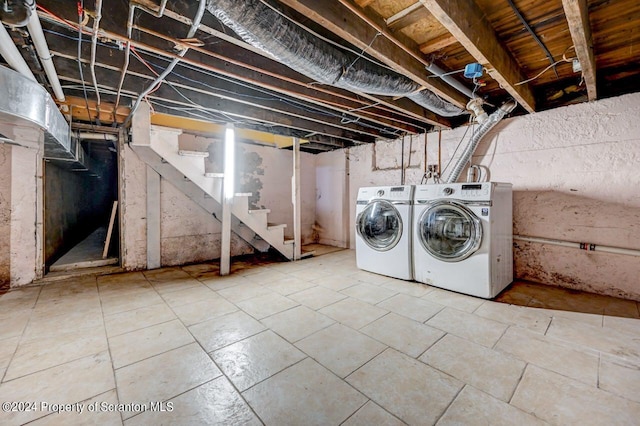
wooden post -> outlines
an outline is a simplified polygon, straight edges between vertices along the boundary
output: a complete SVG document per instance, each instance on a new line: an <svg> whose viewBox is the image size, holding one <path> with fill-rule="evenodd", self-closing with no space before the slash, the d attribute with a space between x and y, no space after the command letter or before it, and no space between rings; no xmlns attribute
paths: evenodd
<svg viewBox="0 0 640 426"><path fill-rule="evenodd" d="M229 275L230 271L231 247L231 211L235 189L234 186L235 164L235 132L233 124L228 124L225 130L225 139L224 153L225 157L224 164L224 173L222 211L221 247L220 264L220 276Z"/></svg>
<svg viewBox="0 0 640 426"><path fill-rule="evenodd" d="M294 260L299 260L302 254L301 239L301 205L300 182L300 142L299 138L293 138L293 165L292 188L293 219L294 237Z"/></svg>
<svg viewBox="0 0 640 426"><path fill-rule="evenodd" d="M104 247L102 257L104 259L106 259L108 254L109 249L113 230L116 214L117 209L118 201L114 201L110 218Z"/></svg>

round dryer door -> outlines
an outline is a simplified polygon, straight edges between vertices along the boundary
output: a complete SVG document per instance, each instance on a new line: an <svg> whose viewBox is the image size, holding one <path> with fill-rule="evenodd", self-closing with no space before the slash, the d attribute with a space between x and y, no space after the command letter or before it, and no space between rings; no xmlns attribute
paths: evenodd
<svg viewBox="0 0 640 426"><path fill-rule="evenodd" d="M386 251L391 249L396 246L402 235L402 219L399 212L390 202L382 200L371 201L356 218L356 228L358 234L368 246L377 251Z"/></svg>
<svg viewBox="0 0 640 426"><path fill-rule="evenodd" d="M420 241L425 250L439 260L450 262L460 261L472 255L480 246L482 239L482 224L475 214L462 204L453 201L443 200L434 203L424 211L418 222L418 233Z"/></svg>

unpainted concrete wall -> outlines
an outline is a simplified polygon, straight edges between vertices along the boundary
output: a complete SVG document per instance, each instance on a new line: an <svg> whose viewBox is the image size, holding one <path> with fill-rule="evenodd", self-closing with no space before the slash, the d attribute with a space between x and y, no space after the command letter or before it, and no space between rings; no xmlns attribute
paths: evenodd
<svg viewBox="0 0 640 426"><path fill-rule="evenodd" d="M640 199L638 166L640 157L640 93L502 120L483 140L473 158L473 163L483 166L488 180L512 182L514 191L514 234L640 249ZM640 261L638 257L597 252L587 252L563 247L517 242L514 251L516 277L570 288L640 300ZM357 189L362 186L400 184L401 140L353 148L348 151L349 165L349 231L336 234L330 209L319 209L317 219L322 229L333 227L327 238L353 242L353 226ZM411 166L406 171L406 184L419 184L423 174L424 160L424 135L418 135L410 143L405 139L405 165L411 151ZM442 167L448 163L466 130L462 128L442 132ZM329 180L322 168L318 168L318 191L332 196L332 201L324 201L322 205L338 204L344 195L327 187ZM428 133L427 138L427 164L438 164L438 133ZM336 152L318 155L318 164L328 164L326 170L340 170L341 157Z"/></svg>

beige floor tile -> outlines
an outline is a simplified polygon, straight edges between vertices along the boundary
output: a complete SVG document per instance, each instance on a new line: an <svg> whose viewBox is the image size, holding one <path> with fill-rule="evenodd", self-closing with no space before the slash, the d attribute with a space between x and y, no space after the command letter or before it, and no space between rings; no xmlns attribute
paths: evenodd
<svg viewBox="0 0 640 426"><path fill-rule="evenodd" d="M512 399L511 404L548 422L557 425L576 425L580 424L601 425L635 425L640 417L640 404L613 395L609 393L581 383L549 371L529 365Z"/></svg>
<svg viewBox="0 0 640 426"><path fill-rule="evenodd" d="M198 285L181 290L173 291L168 293L164 293L162 297L170 307L174 308L185 305L198 302L209 299L221 298L217 293L205 285L198 283Z"/></svg>
<svg viewBox="0 0 640 426"><path fill-rule="evenodd" d="M17 310L13 311L8 315L0 319L1 326L0 329L0 341L13 337L17 337L21 336L29 321L32 314L32 310L29 309L25 310Z"/></svg>
<svg viewBox="0 0 640 426"><path fill-rule="evenodd" d="M32 426L57 426L61 425L70 426L83 426L87 425L94 426L115 426L122 425L122 419L120 413L115 410L111 411L102 408L114 407L119 403L117 394L115 389L79 403L82 411L76 410L68 412L53 413L28 424ZM96 411L90 411L90 407L101 407Z"/></svg>
<svg viewBox="0 0 640 426"><path fill-rule="evenodd" d="M107 275L97 277L97 284L102 291L102 287L107 287L113 285L120 285L131 286L136 285L142 283L148 283L146 278L142 272L126 272L126 273Z"/></svg>
<svg viewBox="0 0 640 426"><path fill-rule="evenodd" d="M44 402L51 404L71 404L86 400L115 388L113 371L108 352L103 352L67 363L7 382L0 384L0 401L34 401L38 404ZM0 411L0 424L22 424L51 413L40 409L39 405L37 411L21 412L8 412Z"/></svg>
<svg viewBox="0 0 640 426"><path fill-rule="evenodd" d="M104 316L104 322L108 337L115 336L137 330L161 323L173 320L177 317L165 303L162 303L141 308L110 315Z"/></svg>
<svg viewBox="0 0 640 426"><path fill-rule="evenodd" d="M12 290L0 296L0 312L2 313L3 317L15 311L30 309L32 309L35 305L42 287L25 287L21 288L13 289Z"/></svg>
<svg viewBox="0 0 640 426"><path fill-rule="evenodd" d="M335 291L339 291L361 283L362 282L352 276L344 275L333 275L324 276L310 281L327 289Z"/></svg>
<svg viewBox="0 0 640 426"><path fill-rule="evenodd" d="M586 353L563 345L558 341L546 336L528 330L511 327L497 343L495 349L509 354L524 361L547 369L595 387L598 379L598 354Z"/></svg>
<svg viewBox="0 0 640 426"><path fill-rule="evenodd" d="M64 297L73 297L90 294L95 295L98 291L96 276L89 276L76 279L65 280L60 282L52 283L44 285L40 293L40 298L45 299L54 299Z"/></svg>
<svg viewBox="0 0 640 426"><path fill-rule="evenodd" d="M388 313L386 310L352 298L347 298L325 307L319 310L319 312L332 318L337 321L355 329L361 328Z"/></svg>
<svg viewBox="0 0 640 426"><path fill-rule="evenodd" d="M484 303L484 299L483 299L437 288L423 296L423 299L451 307L461 311L470 312L475 311L478 307Z"/></svg>
<svg viewBox="0 0 640 426"><path fill-rule="evenodd" d="M386 283L393 282L395 279L391 277L370 272L362 270L357 271L349 276L356 279L359 281L367 283L376 285L380 285Z"/></svg>
<svg viewBox="0 0 640 426"><path fill-rule="evenodd" d="M159 294L163 295L170 292L187 289L193 287L197 287L203 285L200 282L192 277L184 271L178 268L169 268L171 269L166 269L150 271L145 271L144 275L156 290Z"/></svg>
<svg viewBox="0 0 640 426"><path fill-rule="evenodd" d="M297 347L339 376L344 378L351 373L384 350L385 345L361 333L341 324L335 324L329 327L319 331L296 343Z"/></svg>
<svg viewBox="0 0 640 426"><path fill-rule="evenodd" d="M98 309L91 311L73 311L59 315L42 317L43 316L33 316L24 332L23 340L32 340L40 338L46 338L58 335L71 333L75 332L80 334L85 333L87 329L94 329L103 327L103 319L100 310Z"/></svg>
<svg viewBox="0 0 640 426"><path fill-rule="evenodd" d="M309 281L294 277L286 276L286 278L264 284L265 287L282 295L287 296L291 295L293 293L299 292L316 286L316 284Z"/></svg>
<svg viewBox="0 0 640 426"><path fill-rule="evenodd" d="M599 378L599 387L602 389L636 402L640 403L640 368L632 364L626 363L617 358L603 354L600 361Z"/></svg>
<svg viewBox="0 0 640 426"><path fill-rule="evenodd" d="M502 335L506 329L507 325L488 319L464 312L451 308L446 308L427 321L426 324L457 336L483 345L488 347L492 347Z"/></svg>
<svg viewBox="0 0 640 426"><path fill-rule="evenodd" d="M291 342L295 342L335 323L331 318L314 311L304 306L299 306L263 319L262 323L275 332L286 339Z"/></svg>
<svg viewBox="0 0 640 426"><path fill-rule="evenodd" d="M501 400L508 402L516 387L525 368L525 363L521 361L475 343L448 334L422 355L419 360L436 368Z"/></svg>
<svg viewBox="0 0 640 426"><path fill-rule="evenodd" d="M247 277L252 283L261 285L265 285L280 281L286 279L291 278L286 274L275 270L271 270L266 268L262 268L261 270L256 270L256 272L249 275Z"/></svg>
<svg viewBox="0 0 640 426"><path fill-rule="evenodd" d="M271 290L266 287L249 282L248 284L237 285L219 290L216 292L233 303L237 303L252 298L273 293Z"/></svg>
<svg viewBox="0 0 640 426"><path fill-rule="evenodd" d="M34 309L33 308L32 318L37 319L46 319L58 315L68 314L71 312L92 314L98 312L100 312L101 302L98 296L94 295L81 295L72 298L68 297L64 297L48 300L39 300Z"/></svg>
<svg viewBox="0 0 640 426"><path fill-rule="evenodd" d="M439 304L405 294L398 294L376 305L382 308L386 309L395 313L412 319L420 322L424 322L435 315L445 307Z"/></svg>
<svg viewBox="0 0 640 426"><path fill-rule="evenodd" d="M418 298L423 296L430 292L434 291L435 288L425 284L397 279L395 279L390 281L382 283L380 286L386 288L411 296L418 297Z"/></svg>
<svg viewBox="0 0 640 426"><path fill-rule="evenodd" d="M232 275L228 275L226 276L218 276L211 278L201 280L201 282L211 289L216 291L240 285L250 285L251 281L247 280L245 277Z"/></svg>
<svg viewBox="0 0 640 426"><path fill-rule="evenodd" d="M100 327L75 332L27 341L21 341L6 372L4 380L6 381L49 368L104 351L108 349L104 328Z"/></svg>
<svg viewBox="0 0 640 426"><path fill-rule="evenodd" d="M109 344L113 361L114 367L119 368L187 344L193 342L193 338L186 328L178 320L174 320L124 334L109 338Z"/></svg>
<svg viewBox="0 0 640 426"><path fill-rule="evenodd" d="M271 331L268 330L228 346L212 353L213 358L217 364L236 387L241 392L270 377L288 367L304 359L306 355L289 343Z"/></svg>
<svg viewBox="0 0 640 426"><path fill-rule="evenodd" d="M393 313L390 313L362 328L360 331L389 346L412 357L416 358L441 338L445 333L421 323Z"/></svg>
<svg viewBox="0 0 640 426"><path fill-rule="evenodd" d="M118 294L108 297L102 299L102 308L104 315L109 315L136 309L165 302L154 289L145 289L145 290L133 294L125 295L127 294L118 295Z"/></svg>
<svg viewBox="0 0 640 426"><path fill-rule="evenodd" d="M242 311L237 311L188 327L191 332L208 353L244 339L260 332L266 329L262 324Z"/></svg>
<svg viewBox="0 0 640 426"><path fill-rule="evenodd" d="M551 316L555 318L559 318L568 319L573 321L577 321L592 325L597 327L601 327L603 323L603 315L601 314L588 313L571 311L567 311L559 309L533 308L529 309L536 309L539 311Z"/></svg>
<svg viewBox="0 0 640 426"><path fill-rule="evenodd" d="M302 269L293 271L287 273L291 276L301 279L305 280L312 281L319 278L326 277L332 275L332 273L329 269L325 268L319 268L310 267Z"/></svg>
<svg viewBox="0 0 640 426"><path fill-rule="evenodd" d="M437 423L438 426L471 425L511 426L515 425L522 426L532 426L537 425L541 426L547 423L485 393L470 386L465 386L458 396Z"/></svg>
<svg viewBox="0 0 640 426"><path fill-rule="evenodd" d="M636 335L636 336L640 335L640 319L632 318L621 317L611 316L604 316L603 328L608 329L616 330Z"/></svg>
<svg viewBox="0 0 640 426"><path fill-rule="evenodd" d="M312 359L308 358L243 392L243 395L260 418L268 425L322 425L339 424L350 416L362 406L367 400L364 396L339 379Z"/></svg>
<svg viewBox="0 0 640 426"><path fill-rule="evenodd" d="M208 355L196 342L120 368L115 371L116 380L120 402L124 404L139 404L150 410L149 402L165 401L222 375L220 371ZM125 419L136 414L140 410L123 413Z"/></svg>
<svg viewBox="0 0 640 426"><path fill-rule="evenodd" d="M370 426L374 425L379 426L401 426L406 424L383 409L373 402L369 401L360 409L343 423L342 426Z"/></svg>
<svg viewBox="0 0 640 426"><path fill-rule="evenodd" d="M474 314L485 318L494 320L505 324L514 325L532 330L533 331L544 334L550 324L552 315L549 313L533 308L491 301L485 301L479 308L474 311Z"/></svg>
<svg viewBox="0 0 640 426"><path fill-rule="evenodd" d="M288 297L314 310L317 310L343 299L347 298L347 296L343 294L329 289L322 286L317 286L296 293L290 294Z"/></svg>
<svg viewBox="0 0 640 426"><path fill-rule="evenodd" d="M394 296L398 292L393 290L383 287L365 283L361 283L348 288L341 291L341 293L345 294L371 304L375 304Z"/></svg>
<svg viewBox="0 0 640 426"><path fill-rule="evenodd" d="M181 319L184 324L188 326L192 325L220 316L239 310L236 306L221 297L215 297L213 298L208 298L199 302L174 307L173 310L177 316Z"/></svg>
<svg viewBox="0 0 640 426"><path fill-rule="evenodd" d="M383 408L409 424L420 425L433 424L442 414L463 386L460 382L414 359L392 349L388 349L346 378L347 382L366 395Z"/></svg>
<svg viewBox="0 0 640 426"><path fill-rule="evenodd" d="M182 394L170 400L172 411L168 412L156 412L148 411L127 420L124 425L130 426L139 425L143 426L152 425L238 425L257 426L262 424L226 378L220 377L214 380Z"/></svg>
<svg viewBox="0 0 640 426"><path fill-rule="evenodd" d="M572 344L579 345L613 355L633 364L640 367L640 339L638 339L638 335L616 330L607 329L595 326L578 321L560 318L554 318L547 333L548 336L565 341Z"/></svg>
<svg viewBox="0 0 640 426"><path fill-rule="evenodd" d="M16 336L11 338L0 340L0 368L4 373L4 369L8 366L10 361L14 354L20 341L20 337ZM3 375L0 375L0 381L1 379Z"/></svg>
<svg viewBox="0 0 640 426"><path fill-rule="evenodd" d="M237 306L256 319L261 319L294 307L299 305L298 303L286 297L274 292L268 294L245 300L237 303Z"/></svg>

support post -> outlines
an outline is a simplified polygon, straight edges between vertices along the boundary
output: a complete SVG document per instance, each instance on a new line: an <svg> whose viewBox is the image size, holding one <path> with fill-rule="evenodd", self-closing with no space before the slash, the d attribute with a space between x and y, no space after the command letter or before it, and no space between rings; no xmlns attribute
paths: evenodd
<svg viewBox="0 0 640 426"><path fill-rule="evenodd" d="M235 161L235 130L233 124L228 124L225 129L224 164L224 174L223 191L222 214L221 246L220 265L220 276L229 275L230 271L231 247L231 210L233 202L235 187L234 189Z"/></svg>
<svg viewBox="0 0 640 426"><path fill-rule="evenodd" d="M302 252L301 239L301 205L300 182L300 138L293 138L293 165L292 188L293 219L294 237L294 261L301 259Z"/></svg>

